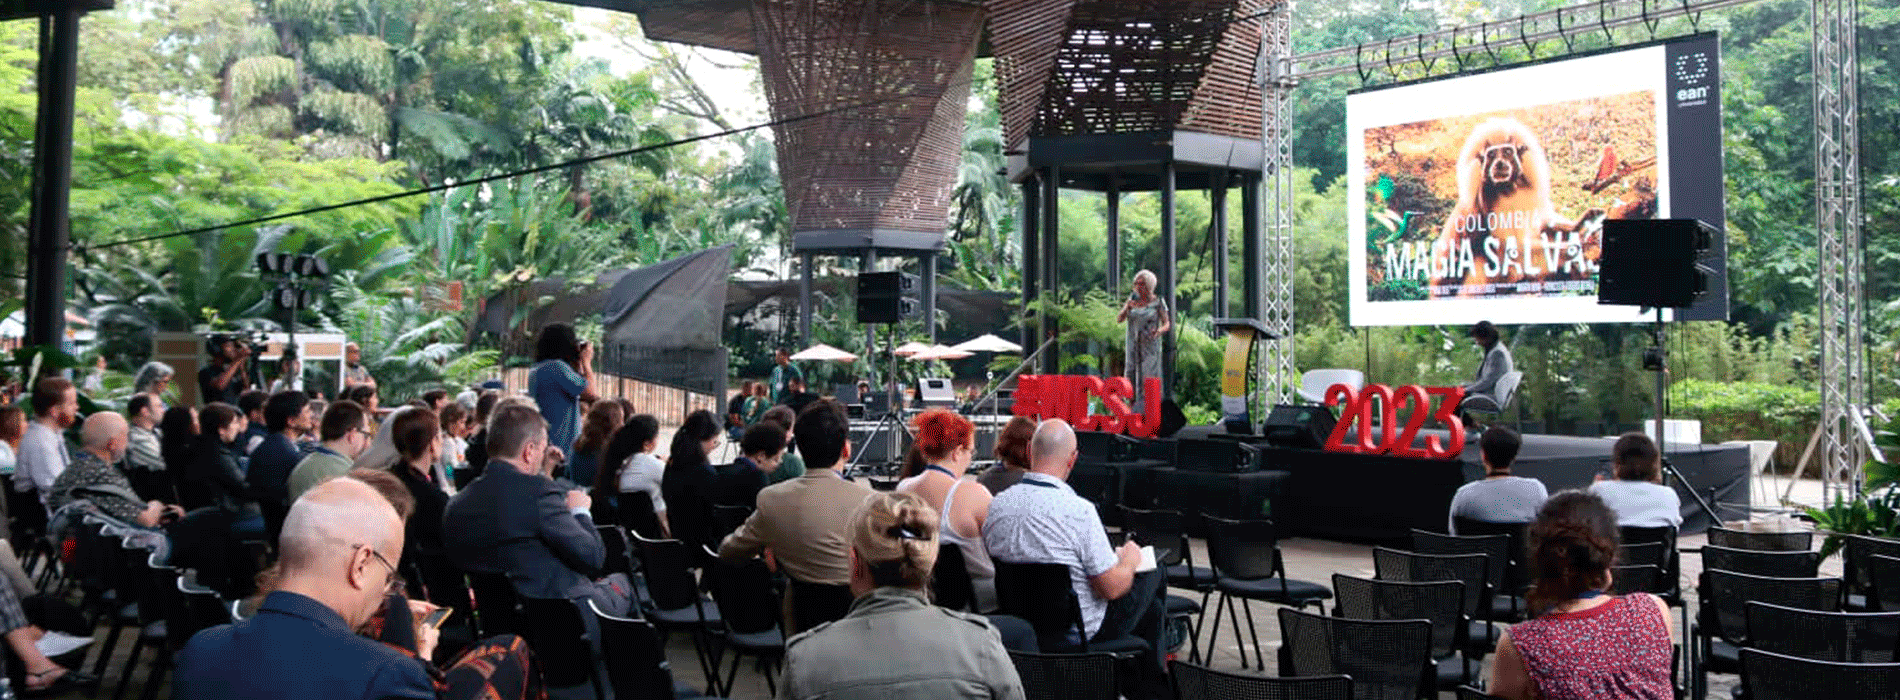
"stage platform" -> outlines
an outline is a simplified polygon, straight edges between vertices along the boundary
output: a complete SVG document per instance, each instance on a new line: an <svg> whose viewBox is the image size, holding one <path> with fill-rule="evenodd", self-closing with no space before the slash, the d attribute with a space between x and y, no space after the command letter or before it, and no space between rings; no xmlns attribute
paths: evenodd
<svg viewBox="0 0 1900 700"><path fill-rule="evenodd" d="M1405 542L1411 528L1444 530L1450 501L1458 487L1483 475L1476 442L1468 443L1458 460L1435 461L1279 447L1258 443L1261 470L1247 473L1216 473L1181 464L1176 449L1180 440L1206 434L1206 429L1188 428L1175 439L1127 442L1112 455L1086 449L1069 481L1079 493L1107 506L1103 517L1113 525L1118 518L1114 503L1140 508L1163 507L1196 511L1233 519L1271 517L1290 534L1354 542ZM1670 443L1664 453L1689 482L1725 518L1743 518L1750 502L1748 449L1739 445L1690 445ZM1513 473L1542 481L1551 492L1588 486L1600 470L1607 470L1611 439L1527 434ZM1686 534L1703 532L1711 521L1679 485Z"/></svg>

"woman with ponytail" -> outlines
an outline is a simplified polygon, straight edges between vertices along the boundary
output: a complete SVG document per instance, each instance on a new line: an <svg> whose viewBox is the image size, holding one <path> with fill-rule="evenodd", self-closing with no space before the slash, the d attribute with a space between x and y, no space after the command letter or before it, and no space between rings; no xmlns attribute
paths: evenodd
<svg viewBox="0 0 1900 700"><path fill-rule="evenodd" d="M1608 596L1618 544L1617 516L1598 496L1579 491L1563 491L1547 501L1528 530L1533 586L1527 597L1534 619L1511 627L1499 640L1488 692L1499 697L1527 700L1611 699L1668 700L1673 697L1671 626L1666 604L1648 593Z"/></svg>
<svg viewBox="0 0 1900 700"><path fill-rule="evenodd" d="M780 698L825 698L829 700L889 700L895 698L1021 699L1025 692L997 632L985 617L934 607L927 599L927 588L938 550L939 520L936 511L915 494L893 492L872 494L852 515L849 522L851 589L857 600L845 617L788 640Z"/></svg>

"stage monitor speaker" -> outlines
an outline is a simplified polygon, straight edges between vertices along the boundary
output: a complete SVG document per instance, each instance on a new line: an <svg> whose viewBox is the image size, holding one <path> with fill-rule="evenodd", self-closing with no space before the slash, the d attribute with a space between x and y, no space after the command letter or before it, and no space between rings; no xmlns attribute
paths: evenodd
<svg viewBox="0 0 1900 700"><path fill-rule="evenodd" d="M1095 431L1076 431L1077 448L1081 459L1093 462L1126 462L1141 459L1142 441L1125 435Z"/></svg>
<svg viewBox="0 0 1900 700"><path fill-rule="evenodd" d="M1261 454L1254 445L1230 439L1184 439L1177 440L1176 468L1184 470L1223 473L1251 473L1261 469Z"/></svg>
<svg viewBox="0 0 1900 700"><path fill-rule="evenodd" d="M1276 405L1270 413L1264 426L1263 433L1269 443L1280 447L1320 449L1336 425L1336 418L1328 407L1315 405Z"/></svg>
<svg viewBox="0 0 1900 700"><path fill-rule="evenodd" d="M1599 303L1606 304L1680 308L1692 306L1697 296L1707 291L1711 270L1699 264L1700 257L1709 251L1717 233L1713 227L1696 219L1614 220L1604 222L1598 293Z"/></svg>
<svg viewBox="0 0 1900 700"><path fill-rule="evenodd" d="M956 396L954 386L951 380L946 378L924 378L920 380L918 397L921 407L954 407L956 403Z"/></svg>

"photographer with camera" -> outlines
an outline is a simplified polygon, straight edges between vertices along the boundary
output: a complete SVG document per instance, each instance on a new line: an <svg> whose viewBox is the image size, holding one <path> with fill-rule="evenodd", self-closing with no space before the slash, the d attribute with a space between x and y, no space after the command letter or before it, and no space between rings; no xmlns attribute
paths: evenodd
<svg viewBox="0 0 1900 700"><path fill-rule="evenodd" d="M200 369L198 375L200 406L218 402L236 405L242 393L253 388L248 370L252 349L237 336L220 334L211 336L207 339L207 350L212 362Z"/></svg>

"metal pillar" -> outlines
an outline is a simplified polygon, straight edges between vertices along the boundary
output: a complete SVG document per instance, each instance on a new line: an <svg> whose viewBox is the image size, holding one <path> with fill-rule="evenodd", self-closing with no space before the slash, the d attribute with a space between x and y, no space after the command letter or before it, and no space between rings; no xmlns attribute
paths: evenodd
<svg viewBox="0 0 1900 700"><path fill-rule="evenodd" d="M929 343L936 344L938 340L938 327L936 315L937 303L937 255L933 251L920 255L922 267L921 281L922 313Z"/></svg>
<svg viewBox="0 0 1900 700"><path fill-rule="evenodd" d="M1043 292L1048 294L1053 302L1060 303L1063 299L1060 277L1059 232L1060 171L1059 167L1051 166L1045 171L1043 183L1041 234L1042 240ZM1061 348L1059 343L1042 355L1043 372L1050 374L1060 373ZM1044 316L1043 338L1059 335L1061 331L1055 318L1052 314Z"/></svg>
<svg viewBox="0 0 1900 700"><path fill-rule="evenodd" d="M1259 318L1262 304L1262 280L1263 264L1261 235L1261 179L1255 174L1243 174L1241 184L1242 218L1243 316L1249 318Z"/></svg>
<svg viewBox="0 0 1900 700"><path fill-rule="evenodd" d="M1293 130L1291 94L1298 81L1292 74L1290 3L1281 3L1262 16L1262 63L1264 168L1263 173L1266 202L1261 230L1263 253L1262 267L1255 272L1264 282L1259 319L1280 338L1263 341L1258 386L1270 403L1290 403L1298 384L1294 353L1293 279L1295 272L1292 233L1292 213L1294 201L1292 144Z"/></svg>
<svg viewBox="0 0 1900 700"><path fill-rule="evenodd" d="M1111 175L1106 189L1106 237L1107 259L1106 290L1111 298L1118 298L1119 284L1122 274L1122 252L1119 226L1121 198L1119 175Z"/></svg>
<svg viewBox="0 0 1900 700"><path fill-rule="evenodd" d="M1865 364L1865 328L1864 265L1857 114L1857 0L1813 0L1811 13L1816 180L1816 219L1820 258L1818 276L1821 347L1820 381L1822 429L1821 453L1824 485L1833 485L1836 478L1859 492L1861 467L1869 456L1861 435L1868 383Z"/></svg>
<svg viewBox="0 0 1900 700"><path fill-rule="evenodd" d="M800 348L810 347L812 343L812 325L814 274L813 266L815 256L809 253L801 255L801 266L800 302L798 322Z"/></svg>
<svg viewBox="0 0 1900 700"><path fill-rule="evenodd" d="M1162 264L1157 272L1157 282L1155 292L1163 301L1171 322L1178 322L1181 316L1178 308L1176 290L1178 245L1177 238L1175 205L1177 181L1177 166L1172 160L1163 165L1161 177L1160 202ZM1164 398L1171 398L1174 385L1174 372L1176 352L1175 333L1170 331L1163 339L1162 394Z"/></svg>
<svg viewBox="0 0 1900 700"><path fill-rule="evenodd" d="M1040 237L1040 186L1032 177L1021 184L1023 205L1021 250L1023 269L1021 278L1023 321L1021 345L1026 349L1039 347L1043 341L1042 324L1043 314L1035 310L1039 295L1040 257L1039 253Z"/></svg>
<svg viewBox="0 0 1900 700"><path fill-rule="evenodd" d="M80 19L84 12L73 3L66 3L41 16L40 51L33 190L28 235L28 271L26 283L26 344L57 346L64 337L67 267L70 244L69 193L70 188L76 70ZM21 378L28 385L34 378Z"/></svg>
<svg viewBox="0 0 1900 700"><path fill-rule="evenodd" d="M1209 191L1212 265L1214 280L1212 317L1223 318L1229 316L1228 290L1229 276L1228 243L1228 226L1226 212L1226 201L1228 182L1228 172L1222 171L1212 175L1212 186Z"/></svg>
<svg viewBox="0 0 1900 700"><path fill-rule="evenodd" d="M878 253L875 248L866 248L860 256L860 273L877 271ZM876 351L876 338L875 334L876 324L863 324L865 356L869 357Z"/></svg>

